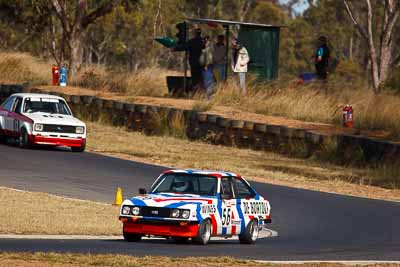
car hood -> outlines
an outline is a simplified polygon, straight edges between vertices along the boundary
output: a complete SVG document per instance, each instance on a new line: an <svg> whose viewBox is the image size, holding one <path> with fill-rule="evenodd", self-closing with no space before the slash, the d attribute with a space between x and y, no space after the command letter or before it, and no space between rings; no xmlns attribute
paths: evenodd
<svg viewBox="0 0 400 267"><path fill-rule="evenodd" d="M49 124L67 125L76 126L85 126L85 124L81 121L72 116L68 115L55 114L38 112L36 113L29 113L23 114L27 117L34 121L34 123Z"/></svg>
<svg viewBox="0 0 400 267"><path fill-rule="evenodd" d="M143 206L162 207L177 207L176 205L177 203L183 205L193 204L197 206L199 205L210 204L214 203L217 199L217 197L209 196L202 196L190 194L185 194L163 193L157 193L155 194L149 194L145 195L137 196L125 201L124 204L131 205Z"/></svg>

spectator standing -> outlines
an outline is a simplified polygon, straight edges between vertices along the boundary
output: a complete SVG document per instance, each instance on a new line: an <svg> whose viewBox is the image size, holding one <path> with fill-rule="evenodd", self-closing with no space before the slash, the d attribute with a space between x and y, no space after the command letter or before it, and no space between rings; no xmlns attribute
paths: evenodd
<svg viewBox="0 0 400 267"><path fill-rule="evenodd" d="M215 84L214 76L213 72L214 68L213 62L214 62L213 56L214 52L213 53L213 48L210 44L210 38L205 36L204 41L204 47L201 54L200 59L200 64L202 68L202 70L203 84L206 90L206 95L209 100L213 92Z"/></svg>
<svg viewBox="0 0 400 267"><path fill-rule="evenodd" d="M322 36L318 38L319 45L316 51L315 60L315 64L316 72L318 79L323 80L327 80L329 62L330 56L330 50L327 44L327 38L324 36Z"/></svg>
<svg viewBox="0 0 400 267"><path fill-rule="evenodd" d="M224 41L225 37L224 35L218 35L216 44L214 45L213 50L213 57L214 67L216 71L217 75L216 74L217 78L216 78L218 82L223 80L224 78L225 80L226 71L226 67L227 59L226 54L227 56L227 49Z"/></svg>
<svg viewBox="0 0 400 267"><path fill-rule="evenodd" d="M194 34L193 38L189 40L186 44L181 45L175 48L174 51L188 51L189 53L189 63L191 71L192 84L193 88L200 87L202 87L202 67L200 66L199 59L202 52L203 44L203 40L201 36L201 29L197 28L194 29Z"/></svg>
<svg viewBox="0 0 400 267"><path fill-rule="evenodd" d="M232 42L232 66L233 72L238 74L239 78L239 83L242 93L242 94L246 94L246 75L248 68L248 64L250 60L250 58L247 49L243 46L240 45L238 40L236 37Z"/></svg>

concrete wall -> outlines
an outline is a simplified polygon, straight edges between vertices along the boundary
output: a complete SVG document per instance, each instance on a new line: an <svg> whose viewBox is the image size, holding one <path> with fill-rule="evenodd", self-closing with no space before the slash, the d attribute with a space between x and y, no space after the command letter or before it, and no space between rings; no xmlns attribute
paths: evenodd
<svg viewBox="0 0 400 267"><path fill-rule="evenodd" d="M122 126L133 131L141 131L149 135L165 133L166 130L193 140L200 140L218 145L232 146L257 150L271 151L298 157L308 157L312 155L323 158L334 157L345 163L374 163L384 161L398 162L400 158L400 144L361 136L349 135L327 135L303 129L297 129L279 125L272 125L240 120L234 120L208 113L189 110L181 110L173 108L150 105L127 103L99 98L94 96L82 96L53 93L65 98L75 114L85 120L95 121L101 120L116 126ZM0 99L3 100L13 93L22 92L42 92L37 89L29 89L19 85L0 85Z"/></svg>

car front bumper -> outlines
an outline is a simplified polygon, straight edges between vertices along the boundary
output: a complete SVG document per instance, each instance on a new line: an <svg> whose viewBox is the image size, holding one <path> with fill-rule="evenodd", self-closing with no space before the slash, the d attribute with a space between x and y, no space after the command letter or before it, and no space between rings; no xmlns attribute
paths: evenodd
<svg viewBox="0 0 400 267"><path fill-rule="evenodd" d="M198 231L199 227L199 223L194 221L184 221L162 220L133 219L129 217L119 217L120 221L123 222L123 230L125 233L145 235L150 235L168 237L180 237L193 238L197 236Z"/></svg>
<svg viewBox="0 0 400 267"><path fill-rule="evenodd" d="M30 134L29 139L32 144L43 145L65 146L72 147L80 147L84 146L86 142L86 138L70 138L52 137L37 135L31 135Z"/></svg>

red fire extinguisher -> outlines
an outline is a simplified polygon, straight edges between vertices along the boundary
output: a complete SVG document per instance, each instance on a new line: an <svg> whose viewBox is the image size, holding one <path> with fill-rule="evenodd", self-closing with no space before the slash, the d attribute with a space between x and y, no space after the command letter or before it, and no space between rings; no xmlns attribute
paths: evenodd
<svg viewBox="0 0 400 267"><path fill-rule="evenodd" d="M53 85L56 86L60 85L59 84L59 69L57 65L53 65L52 70Z"/></svg>
<svg viewBox="0 0 400 267"><path fill-rule="evenodd" d="M347 104L347 105L343 107L343 126L348 128L352 128L353 126L353 109L351 105Z"/></svg>

